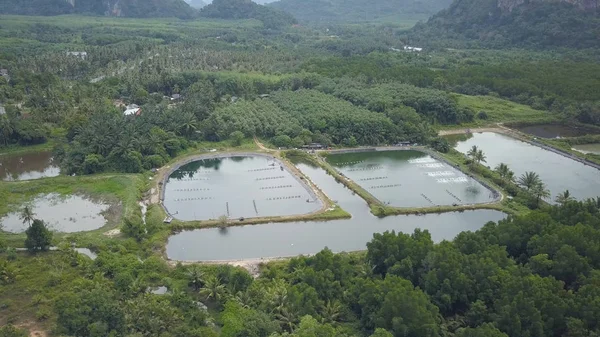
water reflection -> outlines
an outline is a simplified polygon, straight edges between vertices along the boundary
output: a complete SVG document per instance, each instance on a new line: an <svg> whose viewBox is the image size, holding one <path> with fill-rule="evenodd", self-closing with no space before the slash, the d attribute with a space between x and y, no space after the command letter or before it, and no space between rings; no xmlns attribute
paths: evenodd
<svg viewBox="0 0 600 337"><path fill-rule="evenodd" d="M327 247L335 252L365 250L367 242L371 240L373 233L377 233L392 230L410 233L417 228L429 230L434 241L454 238L461 231L480 229L487 221L499 221L506 215L498 211L486 210L422 215L406 215L382 218L373 217L368 206L362 199L340 184L322 170L300 162L297 167L344 209L352 213L352 219L331 221L274 223L250 226L230 227L225 232L217 228L187 231L174 235L170 238L166 248L168 257L174 260L189 260L193 261L254 259L272 257L293 256L303 254L313 254Z"/></svg>
<svg viewBox="0 0 600 337"><path fill-rule="evenodd" d="M51 152L32 152L34 153L29 153L14 155L0 155L0 180L10 181L38 179L45 177L53 177L59 175L60 171L58 165L53 158Z"/></svg>

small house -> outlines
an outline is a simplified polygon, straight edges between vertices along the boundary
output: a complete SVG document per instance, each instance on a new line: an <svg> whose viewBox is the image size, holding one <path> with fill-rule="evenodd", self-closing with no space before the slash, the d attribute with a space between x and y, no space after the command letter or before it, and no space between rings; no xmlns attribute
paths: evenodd
<svg viewBox="0 0 600 337"><path fill-rule="evenodd" d="M141 115L141 109L138 105L134 104L131 104L127 106L125 112L124 110L124 115L127 116L137 116Z"/></svg>
<svg viewBox="0 0 600 337"><path fill-rule="evenodd" d="M309 143L311 144L303 145L302 148L305 149L316 150L321 149L325 149L326 147L325 145L318 143Z"/></svg>
<svg viewBox="0 0 600 337"><path fill-rule="evenodd" d="M174 100L179 100L181 99L181 95L179 94L173 94L170 99L173 101Z"/></svg>
<svg viewBox="0 0 600 337"><path fill-rule="evenodd" d="M6 113L6 111L2 104L0 104L0 115L5 115Z"/></svg>
<svg viewBox="0 0 600 337"><path fill-rule="evenodd" d="M420 52L424 49L423 48L408 46L404 46L404 50L410 52Z"/></svg>
<svg viewBox="0 0 600 337"><path fill-rule="evenodd" d="M7 69L0 69L0 76L4 77L7 80L5 81L10 81L10 78L9 73Z"/></svg>
<svg viewBox="0 0 600 337"><path fill-rule="evenodd" d="M398 142L395 146L410 146L411 144L411 142L407 141L400 141L402 142Z"/></svg>
<svg viewBox="0 0 600 337"><path fill-rule="evenodd" d="M263 99L268 98L271 96L268 94L262 94L258 96L260 97L259 98Z"/></svg>
<svg viewBox="0 0 600 337"><path fill-rule="evenodd" d="M73 51L71 52L67 52L67 56L74 56L79 58L83 60L87 58L87 52L83 51Z"/></svg>

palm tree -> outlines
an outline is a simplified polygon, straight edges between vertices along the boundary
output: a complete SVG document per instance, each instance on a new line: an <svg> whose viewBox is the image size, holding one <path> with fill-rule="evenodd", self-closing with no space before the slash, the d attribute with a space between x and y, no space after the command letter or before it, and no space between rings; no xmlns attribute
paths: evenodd
<svg viewBox="0 0 600 337"><path fill-rule="evenodd" d="M9 143L11 136L14 131L14 129L9 119L5 115L1 115L3 116L0 116L0 143L6 145Z"/></svg>
<svg viewBox="0 0 600 337"><path fill-rule="evenodd" d="M327 301L326 305L324 305L321 311L322 321L322 323L334 323L338 321L341 314L342 308L342 307L339 302L335 301L332 303L331 301Z"/></svg>
<svg viewBox="0 0 600 337"><path fill-rule="evenodd" d="M545 199L549 198L551 195L550 191L549 191L544 183L540 181L539 183L534 186L531 190L531 192L537 199L537 204L539 207L539 203L542 198Z"/></svg>
<svg viewBox="0 0 600 337"><path fill-rule="evenodd" d="M188 285L192 286L197 292L204 284L205 283L204 278L204 274L198 267L198 266L193 265L186 273L186 275L188 279Z"/></svg>
<svg viewBox="0 0 600 337"><path fill-rule="evenodd" d="M35 214L30 206L26 205L21 212L20 217L23 222L23 224L27 223L30 226L35 217Z"/></svg>
<svg viewBox="0 0 600 337"><path fill-rule="evenodd" d="M475 157L474 158L477 163L480 164L483 162L485 163L486 161L486 157L482 150L479 150L475 155Z"/></svg>
<svg viewBox="0 0 600 337"><path fill-rule="evenodd" d="M473 145L471 149L467 152L467 156L473 158L474 158L479 151L478 147L475 145Z"/></svg>
<svg viewBox="0 0 600 337"><path fill-rule="evenodd" d="M527 172L520 177L519 176L518 182L517 180L518 185L524 188L528 191L529 191L533 188L541 183L541 180L538 174L534 172Z"/></svg>
<svg viewBox="0 0 600 337"><path fill-rule="evenodd" d="M565 190L565 191L557 195L555 199L556 202L562 205L566 204L566 203L571 201L574 200L569 191L570 190Z"/></svg>
<svg viewBox="0 0 600 337"><path fill-rule="evenodd" d="M207 299L211 299L215 302L219 302L226 294L226 290L225 285L222 284L220 279L215 276L212 276L205 281L204 287L198 292Z"/></svg>
<svg viewBox="0 0 600 337"><path fill-rule="evenodd" d="M293 331L298 321L298 317L297 313L290 309L286 307L284 307L279 310L279 312L275 314L275 318L279 321L280 325L285 329L290 332L294 332Z"/></svg>

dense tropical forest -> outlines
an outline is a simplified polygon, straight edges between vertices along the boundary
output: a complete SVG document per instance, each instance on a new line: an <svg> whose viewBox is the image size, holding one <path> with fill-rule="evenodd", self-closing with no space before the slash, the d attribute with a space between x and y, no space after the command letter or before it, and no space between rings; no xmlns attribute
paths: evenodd
<svg viewBox="0 0 600 337"><path fill-rule="evenodd" d="M0 1L0 158L48 151L60 175L31 181L0 181L0 221L11 211L27 229L22 233L11 233L0 225L0 336L114 336L387 337L392 336L455 337L591 337L600 335L600 199L576 200L566 191L551 201L548 189L534 171L516 175L505 163L492 166L477 146L464 155L454 150L450 139L439 132L543 123L592 131L588 135L538 141L583 161L600 163L600 154L574 154L573 145L600 143L600 63L598 11L562 2L450 1L314 1L282 0L265 6L248 0L185 1L181 0L115 1ZM215 226L224 237L230 228L227 217L206 224L197 222L170 224L158 200L140 211L139 201L157 198L161 172L177 161L199 153L259 151L262 145L280 153L283 161L295 156L319 162L325 158L294 150L315 143L320 147L346 148L415 144L503 194L500 211L511 213L504 219L441 241L427 231L375 233L361 252L339 253L325 248L317 254L261 263L254 270L225 264L201 264L168 260L165 247L170 235L181 229ZM28 202L40 193L82 194L92 201L114 202L103 214L110 224L99 230L71 233L53 232ZM347 217L355 210L335 208L333 199L330 209ZM92 249L94 260L79 253L73 247ZM405 224L404 216L397 216L399 229Z"/></svg>
<svg viewBox="0 0 600 337"><path fill-rule="evenodd" d="M600 313L598 242L600 221L600 204L597 200L584 202L568 201L563 205L494 223L488 223L479 231L462 233L452 242L433 243L428 232L418 230L411 234L388 232L374 235L364 254L335 254L326 249L312 257L298 257L287 262L269 264L259 278L254 280L245 270L229 266L167 266L158 258L139 251L134 241L108 242L94 263L69 249L53 254L43 254L33 257L7 253L0 264L3 290L3 314L8 322L18 318L19 310L6 311L32 295L36 317L43 320L56 315L55 332L59 335L86 336L134 336L151 335L176 336L375 336L595 336L600 328L597 318ZM155 284L166 284L171 292L165 295L148 294L144 289ZM6 324L0 331L6 336L22 336L21 330Z"/></svg>

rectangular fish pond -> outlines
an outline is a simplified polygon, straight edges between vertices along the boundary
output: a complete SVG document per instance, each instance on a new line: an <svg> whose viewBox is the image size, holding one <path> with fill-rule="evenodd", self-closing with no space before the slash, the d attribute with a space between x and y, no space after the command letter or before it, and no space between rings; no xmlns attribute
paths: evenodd
<svg viewBox="0 0 600 337"><path fill-rule="evenodd" d="M40 152L35 152L19 154L10 154L0 155L0 180L8 181L27 180L58 176L60 172L60 170L57 164L54 160L51 152L47 151L42 151Z"/></svg>
<svg viewBox="0 0 600 337"><path fill-rule="evenodd" d="M320 201L312 191L300 178L289 172L285 165L270 156L257 154L213 156L209 158L200 158L178 168L170 174L163 187L164 193L163 203L168 213L176 219L185 221L217 219L223 215L233 219L242 218L306 214L319 210L322 205Z"/></svg>
<svg viewBox="0 0 600 337"><path fill-rule="evenodd" d="M473 134L468 140L459 141L456 146L456 150L466 154L473 145L479 147L487 157L487 163L483 163L492 169L501 163L505 163L514 171L517 178L528 171L536 172L551 192L552 196L550 202L555 199L556 195L568 189L575 199L594 198L600 196L600 170L551 151L542 148L501 134L485 132Z"/></svg>
<svg viewBox="0 0 600 337"><path fill-rule="evenodd" d="M416 228L427 229L435 242L453 239L459 232L479 229L489 221L498 221L505 218L505 213L491 210L483 210L421 215L404 215L379 218L372 215L366 202L319 168L303 163L296 165L310 180L321 188L327 195L344 209L352 213L351 219L329 221L276 223L205 229L181 232L170 237L166 249L168 258L173 260L192 261L218 261L286 257L304 254L314 254L327 247L336 252L364 250L374 234L390 230L399 232L412 233Z"/></svg>
<svg viewBox="0 0 600 337"><path fill-rule="evenodd" d="M411 150L401 150L399 151L381 151L357 152L329 155L326 160L345 176L352 180L380 201L393 207L425 207L441 205L488 203L494 201L497 195L474 179L464 174L459 170L448 164L440 161L423 152Z"/></svg>
<svg viewBox="0 0 600 337"><path fill-rule="evenodd" d="M39 195L26 204L32 209L35 218L43 220L48 226L50 230L67 233L70 233L95 230L104 226L107 222L106 215L112 205L106 203L94 201L88 198L77 195L72 195L64 196L54 193L49 194ZM28 228L28 224L22 220L20 211L14 211L0 217L0 226L3 231L14 233L22 233Z"/></svg>

